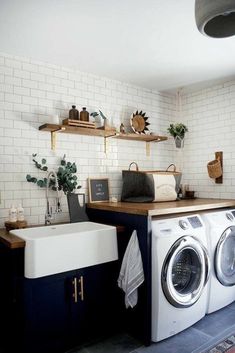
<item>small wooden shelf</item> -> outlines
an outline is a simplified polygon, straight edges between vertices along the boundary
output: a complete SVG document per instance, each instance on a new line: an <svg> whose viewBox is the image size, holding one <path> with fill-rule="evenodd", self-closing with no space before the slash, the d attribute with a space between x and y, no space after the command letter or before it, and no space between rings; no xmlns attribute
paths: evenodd
<svg viewBox="0 0 235 353"><path fill-rule="evenodd" d="M136 134L134 133L118 134L118 132L115 137L115 138L129 140L141 141L150 142L154 142L152 141L158 142L163 141L168 139L168 138L164 136L154 135Z"/></svg>
<svg viewBox="0 0 235 353"><path fill-rule="evenodd" d="M89 128L79 127L67 125L61 125L45 123L39 127L39 131L46 131L51 132L51 147L54 151L56 144L56 133L67 133L84 135L105 137L105 151L107 147L106 144L106 138L112 137L120 139L138 141L142 141L146 142L146 154L149 155L150 153L150 149L149 142L158 142L163 141L169 139L164 136L154 135L150 135L130 133L124 133L126 134L119 133L114 130L104 130L95 128Z"/></svg>

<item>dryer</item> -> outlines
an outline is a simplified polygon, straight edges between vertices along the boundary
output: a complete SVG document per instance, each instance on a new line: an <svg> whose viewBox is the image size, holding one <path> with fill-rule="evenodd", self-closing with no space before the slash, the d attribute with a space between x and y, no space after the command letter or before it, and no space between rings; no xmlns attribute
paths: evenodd
<svg viewBox="0 0 235 353"><path fill-rule="evenodd" d="M205 223L207 231L209 256L211 261L211 276L209 282L209 293L208 298L207 313L210 313L220 309L226 306L235 300L235 210L227 210L223 211L219 211L201 214Z"/></svg>
<svg viewBox="0 0 235 353"><path fill-rule="evenodd" d="M157 342L173 335L189 327L202 318L206 314L207 298L207 282L209 274L209 259L207 249L207 241L204 223L199 215L189 215L191 216L152 221L152 341Z"/></svg>

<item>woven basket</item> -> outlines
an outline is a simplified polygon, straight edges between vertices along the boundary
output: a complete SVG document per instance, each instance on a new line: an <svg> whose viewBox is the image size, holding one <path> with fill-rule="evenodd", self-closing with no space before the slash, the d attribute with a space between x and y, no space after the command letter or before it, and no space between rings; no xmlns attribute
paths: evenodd
<svg viewBox="0 0 235 353"><path fill-rule="evenodd" d="M222 169L221 165L220 160L216 159L217 160L210 161L207 165L207 166L209 177L215 179L220 177L221 175L222 177Z"/></svg>

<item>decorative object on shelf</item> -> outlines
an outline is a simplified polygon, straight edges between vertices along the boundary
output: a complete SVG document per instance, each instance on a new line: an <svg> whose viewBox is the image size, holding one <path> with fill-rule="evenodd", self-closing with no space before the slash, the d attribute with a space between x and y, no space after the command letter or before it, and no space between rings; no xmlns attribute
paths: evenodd
<svg viewBox="0 0 235 353"><path fill-rule="evenodd" d="M133 113L133 115L130 120L130 123L132 128L135 133L140 134L142 133L145 134L147 130L148 132L148 128L147 126L151 124L147 122L148 118L148 117L144 116L147 114L140 111L141 112L136 111L136 113Z"/></svg>
<svg viewBox="0 0 235 353"><path fill-rule="evenodd" d="M209 177L215 179L215 183L223 183L223 152L219 151L221 152L215 152L215 159L209 162L208 161L207 168Z"/></svg>
<svg viewBox="0 0 235 353"><path fill-rule="evenodd" d="M75 105L72 105L72 109L69 110L69 119L74 120L79 120L79 111L77 110Z"/></svg>
<svg viewBox="0 0 235 353"><path fill-rule="evenodd" d="M81 188L77 181L77 176L75 175L77 172L77 168L75 163L68 162L65 160L66 156L64 155L60 162L60 165L56 173L58 181L58 189L63 191L65 195L71 193L75 190ZM47 178L43 178L39 179L28 174L27 173L26 178L27 181L37 184L40 187L47 187ZM42 158L40 163L36 160L37 154L32 154L33 160L35 165L39 170L47 172L48 168L46 164L47 162L45 158ZM56 191L55 184L55 179L50 178L49 184L49 188Z"/></svg>
<svg viewBox="0 0 235 353"><path fill-rule="evenodd" d="M185 134L188 130L188 129L184 124L180 123L175 123L177 124L170 124L169 128L167 130L170 134L170 135L174 137L176 147L178 148L182 148L184 145L184 140Z"/></svg>
<svg viewBox="0 0 235 353"><path fill-rule="evenodd" d="M103 114L101 110L99 110L99 113L95 112L91 113L90 115L95 118L95 117L100 116L103 120L104 121L103 126L99 127L98 129L104 130L107 131L113 131L113 133L116 133L116 129L115 128L110 126L108 122L108 118Z"/></svg>
<svg viewBox="0 0 235 353"><path fill-rule="evenodd" d="M125 128L123 123L121 123L120 126L120 133L125 134Z"/></svg>
<svg viewBox="0 0 235 353"><path fill-rule="evenodd" d="M195 0L195 18L198 29L202 34L210 37L217 38L224 38L229 37L235 35L235 4L234 0L199 0Z"/></svg>
<svg viewBox="0 0 235 353"><path fill-rule="evenodd" d="M89 198L89 202L109 202L109 179L107 178L88 178L88 184Z"/></svg>
<svg viewBox="0 0 235 353"><path fill-rule="evenodd" d="M85 121L88 122L89 120L89 113L90 112L86 111L86 107L83 107L81 112L80 113L80 119L81 121Z"/></svg>
<svg viewBox="0 0 235 353"><path fill-rule="evenodd" d="M72 120L67 118L62 121L63 125L67 125L72 126L82 127L94 129L96 128L95 123L87 121L76 120Z"/></svg>
<svg viewBox="0 0 235 353"><path fill-rule="evenodd" d="M52 114L51 120L53 124L57 124L58 126L59 122L59 115L58 114L54 114L53 116Z"/></svg>
<svg viewBox="0 0 235 353"><path fill-rule="evenodd" d="M190 190L186 190L185 195L185 199L195 199L195 191Z"/></svg>

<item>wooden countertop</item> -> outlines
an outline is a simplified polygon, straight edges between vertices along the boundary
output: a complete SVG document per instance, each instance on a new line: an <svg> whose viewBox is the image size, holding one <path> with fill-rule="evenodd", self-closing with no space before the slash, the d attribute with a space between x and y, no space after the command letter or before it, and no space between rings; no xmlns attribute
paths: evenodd
<svg viewBox="0 0 235 353"><path fill-rule="evenodd" d="M191 200L184 200L168 202L150 203L136 203L116 202L118 203L107 202L91 203L86 206L89 208L103 210L107 211L120 212L148 216L163 216L182 213L193 212L229 207L235 207L235 200L221 199L204 199L198 198ZM1 242L11 249L24 248L25 246L25 241L18 237L12 234L7 233L5 229L0 229L0 242ZM117 228L119 231L123 231L122 227L118 226Z"/></svg>
<svg viewBox="0 0 235 353"><path fill-rule="evenodd" d="M161 216L179 213L195 212L214 209L229 207L235 207L235 200L223 199L209 199L198 198L194 199L190 199L177 201L166 202L150 203L138 203L116 202L117 203L109 202L98 202L90 203L86 206L89 208L108 211L119 212L139 215L152 216Z"/></svg>
<svg viewBox="0 0 235 353"><path fill-rule="evenodd" d="M7 247L11 249L24 248L25 246L25 241L22 239L14 235L9 233L4 229L0 229L0 242L1 242L7 246Z"/></svg>

